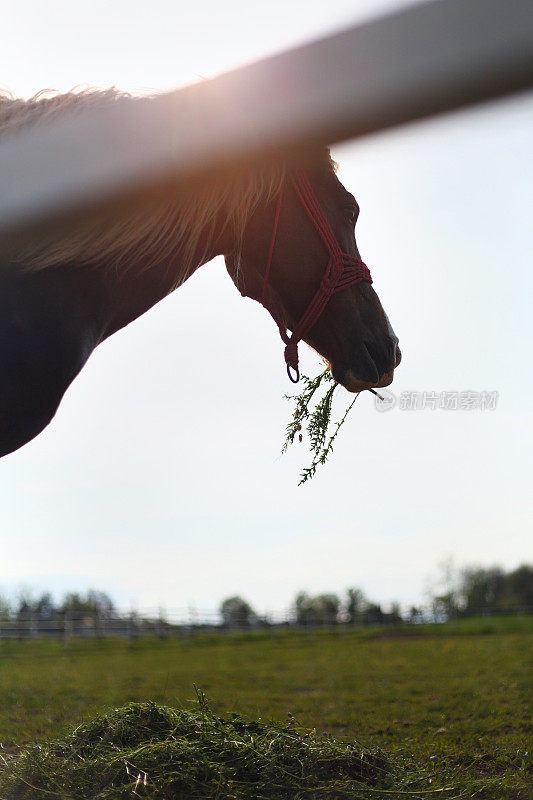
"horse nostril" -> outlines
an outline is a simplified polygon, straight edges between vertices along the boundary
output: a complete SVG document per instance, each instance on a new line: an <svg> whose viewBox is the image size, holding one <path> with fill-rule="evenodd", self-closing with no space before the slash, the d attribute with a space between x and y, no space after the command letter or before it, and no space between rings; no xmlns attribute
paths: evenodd
<svg viewBox="0 0 533 800"><path fill-rule="evenodd" d="M397 340L387 336L386 342L378 344L375 340L365 341L364 345L375 366L378 373L379 377L392 371L396 365L396 360Z"/></svg>
<svg viewBox="0 0 533 800"><path fill-rule="evenodd" d="M364 345L367 351L375 365L379 369L380 364L384 359L384 354L383 349L378 347L374 341L365 341Z"/></svg>
<svg viewBox="0 0 533 800"><path fill-rule="evenodd" d="M378 382L380 375L373 353L366 343L363 343L363 353L364 355L359 366L358 377L362 380L373 383Z"/></svg>

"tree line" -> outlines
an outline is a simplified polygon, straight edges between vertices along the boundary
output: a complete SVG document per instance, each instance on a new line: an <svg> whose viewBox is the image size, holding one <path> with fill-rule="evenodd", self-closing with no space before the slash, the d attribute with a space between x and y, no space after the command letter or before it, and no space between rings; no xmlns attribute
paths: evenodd
<svg viewBox="0 0 533 800"><path fill-rule="evenodd" d="M483 614L507 613L521 611L527 613L533 611L533 566L523 565L508 573L499 567L485 568L466 567L456 574L452 572L447 577L443 592L434 595L432 599L435 611L446 618L453 618Z"/></svg>
<svg viewBox="0 0 533 800"><path fill-rule="evenodd" d="M487 568L467 567L453 575L449 569L445 579L445 591L430 591L429 609L414 605L402 611L398 603L393 603L387 611L380 604L368 599L360 588L354 587L348 588L342 598L337 593L325 593L313 596L303 590L296 595L291 608L291 616L296 624L304 626L331 625L341 623L367 625L376 625L403 622L417 623L426 619L428 610L432 618L441 621L462 617L503 613L533 613L533 566L523 565L508 573L499 567ZM224 599L219 610L225 627L248 626L265 622L245 599L237 595Z"/></svg>
<svg viewBox="0 0 533 800"><path fill-rule="evenodd" d="M359 587L349 587L342 596L336 593L325 593L313 595L301 590L294 599L286 621L302 626L324 626L342 623L356 625L374 625L404 622L418 623L430 617L440 621L476 615L519 612L533 613L533 566L524 565L507 572L499 567L485 568L467 567L456 573L448 568L439 590L431 591L427 606L413 606L403 609L395 602L385 610L381 604L367 598ZM14 601L0 597L0 619L21 620L33 619L37 621L97 619L103 621L122 617L110 596L104 592L92 589L84 593L69 592L58 603L48 591L37 597L23 591ZM246 627L272 624L267 617L258 613L247 600L237 594L223 600L218 610L223 627Z"/></svg>
<svg viewBox="0 0 533 800"><path fill-rule="evenodd" d="M56 602L51 593L46 592L37 597L26 591L21 592L16 599L10 601L0 596L0 617L15 617L26 618L30 616L42 621L67 617L77 619L97 616L101 619L111 618L116 612L115 606L110 596L102 591L91 589L84 594L76 592L67 593L60 602Z"/></svg>
<svg viewBox="0 0 533 800"><path fill-rule="evenodd" d="M298 626L312 626L331 625L343 622L350 624L382 624L402 621L399 605L394 603L389 612L384 611L381 605L367 600L360 589L349 588L344 601L335 593L325 593L314 596L302 591L297 594L291 607L289 617ZM268 624L268 620L258 615L247 601L239 596L233 596L224 600L219 609L223 624L227 627L237 627L261 624Z"/></svg>

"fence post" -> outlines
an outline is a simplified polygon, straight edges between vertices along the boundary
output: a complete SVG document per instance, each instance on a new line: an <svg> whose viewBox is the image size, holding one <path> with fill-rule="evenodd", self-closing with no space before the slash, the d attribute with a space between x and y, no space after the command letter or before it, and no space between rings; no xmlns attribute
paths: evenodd
<svg viewBox="0 0 533 800"><path fill-rule="evenodd" d="M101 617L101 612L99 608L97 608L94 618L94 628L95 638L99 639L104 637L104 620L102 616Z"/></svg>
<svg viewBox="0 0 533 800"><path fill-rule="evenodd" d="M138 637L138 633L136 621L136 612L132 609L129 613L127 630L128 634L128 639L130 647Z"/></svg>
<svg viewBox="0 0 533 800"><path fill-rule="evenodd" d="M64 621L64 646L66 650L70 650L73 627L72 619L69 612L65 612Z"/></svg>
<svg viewBox="0 0 533 800"><path fill-rule="evenodd" d="M188 629L190 637L194 634L194 629L196 613L195 607L190 603L188 607L189 623Z"/></svg>
<svg viewBox="0 0 533 800"><path fill-rule="evenodd" d="M156 629L157 635L160 639L167 639L167 629L166 625L165 612L163 607L159 605L158 617L156 625Z"/></svg>

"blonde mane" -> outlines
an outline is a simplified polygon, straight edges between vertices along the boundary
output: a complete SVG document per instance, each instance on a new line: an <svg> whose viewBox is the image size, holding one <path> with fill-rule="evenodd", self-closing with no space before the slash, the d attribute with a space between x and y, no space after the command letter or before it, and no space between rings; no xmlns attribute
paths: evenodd
<svg viewBox="0 0 533 800"><path fill-rule="evenodd" d="M230 233L238 256L247 222L256 207L277 194L285 177L285 165L281 162L263 167L234 172L192 189L172 188L163 196L146 197L142 203L123 205L92 214L74 223L67 229L51 227L49 232L40 232L38 237L30 237L10 257L23 268L33 271L61 265L76 267L86 265L103 265L107 268L125 270L141 265L154 266L172 258L177 261L175 285L182 283L195 267L204 261L216 237L225 229ZM0 95L0 136L12 134L26 126L34 126L63 114L75 114L77 110L128 100L131 96L113 89L101 90L90 89L63 94L47 91L41 92L26 101L6 94ZM203 248L199 253L200 240Z"/></svg>

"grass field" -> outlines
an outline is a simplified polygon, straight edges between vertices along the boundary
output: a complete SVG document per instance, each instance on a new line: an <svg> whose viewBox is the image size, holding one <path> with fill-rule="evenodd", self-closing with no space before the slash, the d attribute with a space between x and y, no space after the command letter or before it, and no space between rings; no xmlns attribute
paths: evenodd
<svg viewBox="0 0 533 800"><path fill-rule="evenodd" d="M205 690L214 711L239 713L254 719L285 721L290 713L303 725L348 741L356 739L364 745L375 746L423 771L435 769L435 788L454 783L461 795L497 798L528 798L527 765L531 653L533 627L529 618L464 622L460 624L384 630L194 636L188 640L88 641L75 640L67 652L59 642L0 642L0 740L6 750L62 734L68 728L100 712L133 701L150 700L182 708L194 695L193 683Z"/></svg>

